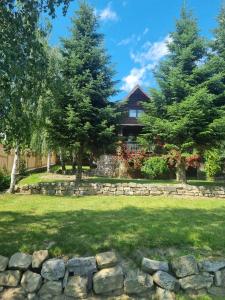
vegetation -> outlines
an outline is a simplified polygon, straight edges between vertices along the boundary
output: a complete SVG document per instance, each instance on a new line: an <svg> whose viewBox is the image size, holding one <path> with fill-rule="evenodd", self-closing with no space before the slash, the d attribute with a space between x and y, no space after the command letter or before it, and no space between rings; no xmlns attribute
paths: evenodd
<svg viewBox="0 0 225 300"><path fill-rule="evenodd" d="M213 180L214 176L220 171L221 171L221 163L220 152L219 150L214 148L215 149L212 149L205 151L205 170L207 175L207 179L209 180Z"/></svg>
<svg viewBox="0 0 225 300"><path fill-rule="evenodd" d="M225 46L224 29L224 17L225 13L224 8L219 19L219 26L216 32L214 46L214 51L209 51L204 40L199 36L199 32L196 21L190 12L183 8L179 19L176 24L176 31L171 34L171 39L168 46L170 52L165 59L160 64L156 72L156 76L159 86L159 90L152 90L152 100L146 106L146 112L141 119L145 126L141 141L145 145L154 144L156 148L161 148L161 152L167 153L174 162L177 173L177 180L186 182L186 168L190 157L203 154L205 150L220 144L225 138L225 104L224 90L225 78L224 67L218 69L218 65L224 66L224 50ZM220 59L217 58L217 53L221 52Z"/></svg>
<svg viewBox="0 0 225 300"><path fill-rule="evenodd" d="M225 232L225 204L224 200L186 199L163 197L135 197L119 196L115 197L105 196L90 196L78 198L72 197L57 197L33 195L0 195L0 242L2 255L9 255L19 250L24 251L31 251L45 247L51 242L56 242L51 250L53 255L64 254L74 254L87 255L114 248L124 254L130 256L134 250L146 248L163 247L176 247L182 252L192 247L192 253L196 249L219 251L224 254Z"/></svg>
<svg viewBox="0 0 225 300"><path fill-rule="evenodd" d="M7 189L8 187L9 189L10 181L10 176L0 169L0 191L3 191Z"/></svg>
<svg viewBox="0 0 225 300"><path fill-rule="evenodd" d="M156 178L163 175L167 174L168 175L169 170L167 162L164 157L160 157L154 156L156 157L152 157L146 160L145 160L144 164L142 168L142 171L150 177L148 178Z"/></svg>

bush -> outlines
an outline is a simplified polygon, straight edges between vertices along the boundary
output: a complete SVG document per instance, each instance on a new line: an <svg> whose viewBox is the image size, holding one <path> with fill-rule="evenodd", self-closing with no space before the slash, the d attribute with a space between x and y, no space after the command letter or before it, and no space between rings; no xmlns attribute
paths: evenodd
<svg viewBox="0 0 225 300"><path fill-rule="evenodd" d="M0 172L0 191L2 191L8 188L9 188L10 182L10 176L6 175L1 169Z"/></svg>
<svg viewBox="0 0 225 300"><path fill-rule="evenodd" d="M169 172L169 168L168 167L167 162L164 158L155 156L157 157L152 157L146 160L141 170L151 178L153 179L154 178L159 177L168 173Z"/></svg>
<svg viewBox="0 0 225 300"><path fill-rule="evenodd" d="M220 172L222 168L221 161L220 153L219 149L215 149L215 148L206 151L204 157L205 155L205 169L208 181L209 180L213 180L215 175L216 175Z"/></svg>

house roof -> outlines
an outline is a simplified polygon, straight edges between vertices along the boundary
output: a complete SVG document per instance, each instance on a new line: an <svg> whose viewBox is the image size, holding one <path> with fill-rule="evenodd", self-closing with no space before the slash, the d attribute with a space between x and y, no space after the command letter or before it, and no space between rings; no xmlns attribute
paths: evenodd
<svg viewBox="0 0 225 300"><path fill-rule="evenodd" d="M141 106L141 102L149 100L150 98L142 89L139 85L136 85L122 101L117 102L117 105L120 107L128 107L126 106L133 107L137 107L137 108Z"/></svg>

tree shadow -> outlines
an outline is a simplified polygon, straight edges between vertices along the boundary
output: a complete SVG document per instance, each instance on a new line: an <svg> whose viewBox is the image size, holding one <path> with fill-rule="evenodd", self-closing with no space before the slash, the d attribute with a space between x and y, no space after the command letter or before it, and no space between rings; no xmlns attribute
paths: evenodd
<svg viewBox="0 0 225 300"><path fill-rule="evenodd" d="M224 231L225 229L225 208L221 208L211 209L207 211L204 209L174 208L160 208L155 209L151 208L144 209L128 205L118 210L106 210L102 211L90 209L85 209L62 212L47 212L43 215L35 215L31 213L13 212L12 211L0 212L0 251L2 255L9 255L19 250L23 249L31 251L45 247L44 241L54 241L57 248L64 254L78 254L82 255L93 254L110 249L115 249L126 255L139 248L168 247L174 246L179 248L188 247L209 247L215 250L224 251L225 239Z"/></svg>

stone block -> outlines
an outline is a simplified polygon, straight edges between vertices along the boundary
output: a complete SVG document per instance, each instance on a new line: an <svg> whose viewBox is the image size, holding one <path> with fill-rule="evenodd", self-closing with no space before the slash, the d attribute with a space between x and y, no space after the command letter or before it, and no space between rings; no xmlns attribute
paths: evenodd
<svg viewBox="0 0 225 300"><path fill-rule="evenodd" d="M58 280L64 277L65 271L65 264L63 260L64 259L50 259L46 261L45 261L42 266L41 273L42 277L48 280L53 281Z"/></svg>
<svg viewBox="0 0 225 300"><path fill-rule="evenodd" d="M183 256L176 258L173 259L171 263L171 266L173 271L176 275L176 276L180 278L196 274L198 274L198 265L196 260L194 256L188 255L187 256Z"/></svg>
<svg viewBox="0 0 225 300"><path fill-rule="evenodd" d="M97 265L99 269L107 268L115 266L118 262L118 259L116 253L113 251L110 251L106 252L100 253L96 255L96 259Z"/></svg>
<svg viewBox="0 0 225 300"><path fill-rule="evenodd" d="M35 251L32 256L32 268L40 268L45 260L47 260L49 255L48 252L48 250L38 250L40 251Z"/></svg>
<svg viewBox="0 0 225 300"><path fill-rule="evenodd" d="M154 285L153 282L153 277L148 274L141 272L130 271L127 275L124 281L124 290L126 294L140 294L148 292L152 290Z"/></svg>
<svg viewBox="0 0 225 300"><path fill-rule="evenodd" d="M10 260L9 261L9 268L12 269L26 270L30 267L32 260L32 256L28 254L18 252L11 256Z"/></svg>
<svg viewBox="0 0 225 300"><path fill-rule="evenodd" d="M196 290L205 288L209 288L212 286L213 282L213 278L214 276L208 273L201 273L203 274L194 275L185 277L179 280L181 287L181 288L185 290L190 289L194 289Z"/></svg>
<svg viewBox="0 0 225 300"><path fill-rule="evenodd" d="M83 299L87 297L87 278L86 278L79 276L71 276L73 277L69 277L69 279L64 291L65 296L77 298L75 299Z"/></svg>
<svg viewBox="0 0 225 300"><path fill-rule="evenodd" d="M87 276L97 271L96 262L96 261L95 257L83 257L85 258L80 257L76 257L69 260L68 261L66 265L67 270L75 275L83 276Z"/></svg>
<svg viewBox="0 0 225 300"><path fill-rule="evenodd" d="M29 293L32 293L36 291L40 288L42 282L42 278L40 274L35 273L28 270L23 274L21 282L21 286Z"/></svg>
<svg viewBox="0 0 225 300"><path fill-rule="evenodd" d="M164 261L162 261L152 260L147 258L143 258L142 261L142 265L141 263L142 270L148 273L152 274L157 271L165 271L165 272L169 271L169 267L168 262Z"/></svg>
<svg viewBox="0 0 225 300"><path fill-rule="evenodd" d="M9 271L0 272L0 286L15 287L19 284L21 276L21 274L19 270L7 270Z"/></svg>
<svg viewBox="0 0 225 300"><path fill-rule="evenodd" d="M0 272L5 271L8 265L9 260L8 257L2 256L0 254Z"/></svg>
<svg viewBox="0 0 225 300"><path fill-rule="evenodd" d="M164 289L172 291L177 291L179 288L179 283L177 279L171 275L166 272L162 271L157 271L153 276L153 281L159 286Z"/></svg>

